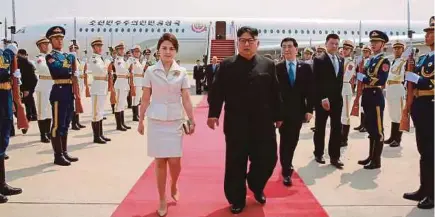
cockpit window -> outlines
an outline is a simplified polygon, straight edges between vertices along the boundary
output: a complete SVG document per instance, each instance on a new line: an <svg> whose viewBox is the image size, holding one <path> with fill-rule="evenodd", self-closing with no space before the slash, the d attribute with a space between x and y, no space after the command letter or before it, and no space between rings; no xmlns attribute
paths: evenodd
<svg viewBox="0 0 435 217"><path fill-rule="evenodd" d="M16 32L16 34L25 33L26 28L24 27L20 29Z"/></svg>

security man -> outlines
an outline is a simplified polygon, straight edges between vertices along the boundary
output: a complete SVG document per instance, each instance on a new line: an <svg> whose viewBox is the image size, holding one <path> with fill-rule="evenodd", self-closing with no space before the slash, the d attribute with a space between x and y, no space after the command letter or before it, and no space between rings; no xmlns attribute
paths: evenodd
<svg viewBox="0 0 435 217"><path fill-rule="evenodd" d="M123 42L120 42L115 48L117 55L114 61L114 65L116 73L116 80L114 86L116 94L117 100L115 107L115 115L117 127L117 130L124 131L127 129L131 129L131 127L125 125L124 118L124 112L126 105L126 99L128 94L129 88L128 78L129 74L128 67L127 63L124 60L124 54L125 46Z"/></svg>
<svg viewBox="0 0 435 217"><path fill-rule="evenodd" d="M415 88L413 102L410 111L413 122L415 127L417 147L420 154L420 188L415 192L409 193L405 193L403 197L410 200L419 201L417 208L430 209L434 208L434 124L434 42L434 33L435 17L431 16L429 27L423 29L426 33L425 38L426 45L430 48L430 52L428 54L421 56L415 68L414 72L407 72L405 78L406 82L412 82Z"/></svg>
<svg viewBox="0 0 435 217"><path fill-rule="evenodd" d="M362 47L363 55L363 61L364 59L363 67L366 68L368 67L369 62L372 52L371 47L366 45ZM364 125L365 123L365 119L364 108L361 106L360 106L360 124L358 127L352 128L355 130L361 132L367 132L367 131ZM361 105L361 100L361 98L359 104Z"/></svg>
<svg viewBox="0 0 435 217"><path fill-rule="evenodd" d="M11 65L16 57L18 50L17 46L13 44L7 45L5 50L0 49L0 203L6 203L9 199L5 196L21 194L23 189L18 188L14 188L10 186L6 183L5 174L6 176L5 167L5 154L7 147L8 147L13 117L13 109L11 78ZM19 77L19 69L14 72L17 77Z"/></svg>
<svg viewBox="0 0 435 217"><path fill-rule="evenodd" d="M344 58L344 69L342 94L343 98L343 107L341 116L342 130L342 137L341 146L347 146L348 138L350 127L350 116L352 105L352 95L353 95L351 83L351 79L356 75L355 72L356 68L355 63L351 55L352 55L354 47L355 47L353 42L349 40L343 40L343 49L342 54Z"/></svg>
<svg viewBox="0 0 435 217"><path fill-rule="evenodd" d="M39 77L35 90L37 97L37 105L38 113L37 111L38 124L40 132L40 141L44 143L50 143L51 134L50 133L50 129L52 117L52 108L50 102L50 93L53 85L53 81L45 58L49 51L49 45L50 41L44 36L36 42L36 46L39 48L40 54L36 56L36 60L35 64L36 72Z"/></svg>
<svg viewBox="0 0 435 217"><path fill-rule="evenodd" d="M84 64L81 64L77 55L77 51L79 50L79 46L78 45L74 45L71 43L69 47L69 49L70 53L76 56L76 60L77 68L79 74L78 78L80 91L80 99L82 99L84 98L83 94L85 89L84 80L84 73L83 75L84 68ZM71 124L73 130L80 130L81 128L85 128L86 126L80 124L79 117L79 113L77 113L74 109L72 116Z"/></svg>
<svg viewBox="0 0 435 217"><path fill-rule="evenodd" d="M390 138L384 141L384 144L388 144L392 147L398 147L401 141L402 133L399 129L403 107L403 102L405 95L405 89L403 85L406 63L407 57L402 57L405 47L405 42L396 40L393 44L393 51L395 59L392 64L387 82L386 95L388 109L391 121L391 131Z"/></svg>
<svg viewBox="0 0 435 217"><path fill-rule="evenodd" d="M98 37L91 41L91 46L93 50L93 53L87 64L88 64L88 69L92 72L93 80L90 92L91 93L92 113L92 127L93 131L94 143L104 144L108 141L111 141L111 139L107 138L103 135L103 127L102 123L104 112L104 107L106 100L108 92L108 66L105 62L101 55L102 53L103 42L102 38Z"/></svg>
<svg viewBox="0 0 435 217"><path fill-rule="evenodd" d="M64 166L69 166L73 162L78 161L78 158L73 157L68 154L67 151L68 126L70 125L71 119L74 109L74 101L73 82L74 76L78 77L79 73L77 69L74 73L73 70L73 65L76 61L76 57L72 54L64 53L61 51L63 46L63 41L65 34L65 29L60 26L52 26L47 32L45 37L49 39L52 46L52 50L50 54L46 55L46 60L51 76L54 81L50 95L50 100L52 107L53 122L51 130L51 140L54 152L54 164Z"/></svg>
<svg viewBox="0 0 435 217"><path fill-rule="evenodd" d="M365 113L365 121L367 130L369 134L369 156L366 160L358 161L358 164L365 165L363 169L376 169L381 167L381 156L383 148L384 135L383 130L383 114L385 105L385 101L382 89L387 80L390 67L390 62L384 55L383 51L385 45L389 40L388 36L383 32L378 30L372 30L369 35L372 49L375 55L370 59L369 64L364 73L357 73L357 79L365 85L362 94L362 99L361 103Z"/></svg>
<svg viewBox="0 0 435 217"><path fill-rule="evenodd" d="M146 60L142 61L140 61L141 51L141 46L137 45L133 47L133 56L130 60L131 74L133 77L133 82L136 96L132 96L132 105L133 121L139 121L139 118L138 107L140 103L140 99L142 98L142 90L144 73L147 67L146 64Z"/></svg>

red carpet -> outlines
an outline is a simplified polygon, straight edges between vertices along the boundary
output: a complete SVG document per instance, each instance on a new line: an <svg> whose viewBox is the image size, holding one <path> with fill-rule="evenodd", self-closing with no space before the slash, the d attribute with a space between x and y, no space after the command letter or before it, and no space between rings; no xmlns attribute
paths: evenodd
<svg viewBox="0 0 435 217"><path fill-rule="evenodd" d="M167 216L192 217L200 216L215 217L235 216L230 213L223 189L225 144L222 129L222 122L217 130L213 131L205 125L208 111L206 97L195 110L195 118L197 126L194 136L185 136L184 147L184 155L182 159L182 169L179 181L180 201L175 205L170 196L170 187L167 188L169 207ZM323 217L328 216L316 199L297 174L293 174L293 185L290 189L283 186L279 178L280 168L278 160L274 174L267 184L265 191L267 198L267 203L264 207L255 202L252 193L248 190L247 206L242 213L236 216L258 217L269 216L316 217ZM158 207L158 198L154 170L154 164L151 164L115 211L111 217L140 217L157 216L156 211Z"/></svg>

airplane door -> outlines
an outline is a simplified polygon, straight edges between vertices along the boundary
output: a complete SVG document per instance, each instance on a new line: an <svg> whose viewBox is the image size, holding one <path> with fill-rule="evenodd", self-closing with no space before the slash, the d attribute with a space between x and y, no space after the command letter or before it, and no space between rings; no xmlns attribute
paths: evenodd
<svg viewBox="0 0 435 217"><path fill-rule="evenodd" d="M216 21L216 26L215 30L216 29L215 33L216 35L215 34L216 39L218 39L225 40L226 38L226 22L224 21Z"/></svg>

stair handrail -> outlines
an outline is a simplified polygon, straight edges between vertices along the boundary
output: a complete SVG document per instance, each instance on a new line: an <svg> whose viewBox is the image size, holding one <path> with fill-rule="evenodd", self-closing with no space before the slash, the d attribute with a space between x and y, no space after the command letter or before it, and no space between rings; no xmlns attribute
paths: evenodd
<svg viewBox="0 0 435 217"><path fill-rule="evenodd" d="M209 25L208 37L207 48L207 58L206 65L210 64L210 58L211 60L210 54L211 56L211 51L212 41L214 33L213 22L211 21Z"/></svg>
<svg viewBox="0 0 435 217"><path fill-rule="evenodd" d="M234 24L234 21L232 21L233 25L232 24L233 31L234 47L234 51L235 55L238 55L238 48L237 50L238 46L237 33L238 27L237 29L237 24Z"/></svg>

